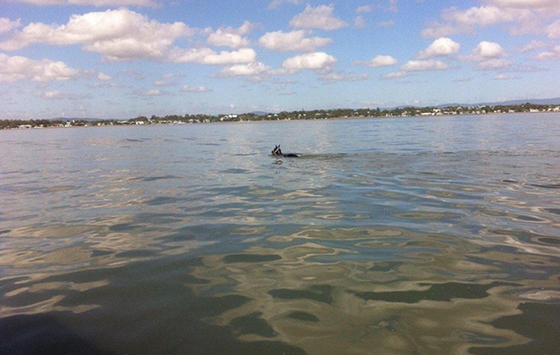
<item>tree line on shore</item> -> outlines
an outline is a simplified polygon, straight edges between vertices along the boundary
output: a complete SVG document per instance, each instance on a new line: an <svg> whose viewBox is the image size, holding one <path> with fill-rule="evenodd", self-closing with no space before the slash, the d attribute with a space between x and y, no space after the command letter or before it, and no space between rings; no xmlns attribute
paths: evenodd
<svg viewBox="0 0 560 355"><path fill-rule="evenodd" d="M217 122L275 121L356 118L397 117L431 116L436 115L464 115L531 112L560 112L560 105L534 104L528 103L517 105L475 106L470 107L460 106L449 106L441 108L435 107L414 107L410 106L391 109L370 108L354 109L307 110L273 113L252 113L211 115L203 114L167 115L162 117L154 115L149 118L145 116L140 116L126 120L96 120L74 119L5 120L0 120L0 129L48 128L53 127L105 126L124 125L176 124L210 123Z"/></svg>

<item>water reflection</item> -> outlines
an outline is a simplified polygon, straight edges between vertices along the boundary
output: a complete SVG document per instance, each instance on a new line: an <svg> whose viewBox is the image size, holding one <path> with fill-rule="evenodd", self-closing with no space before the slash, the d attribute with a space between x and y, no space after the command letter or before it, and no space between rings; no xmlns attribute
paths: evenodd
<svg viewBox="0 0 560 355"><path fill-rule="evenodd" d="M523 121L523 115L483 122L464 119L385 120L159 127L119 129L0 132L12 153L1 157L0 186L0 354L64 353L79 347L78 354L173 354L534 354L556 353L560 347L558 334L560 251L557 164L560 148L557 129L544 119ZM303 154L299 159L283 159L279 166L269 154L272 143ZM514 142L503 130L520 139Z"/></svg>
<svg viewBox="0 0 560 355"><path fill-rule="evenodd" d="M523 255L497 251L479 244L441 235L421 234L393 228L307 230L293 235L270 237L270 247L252 247L248 253L206 257L202 261L203 265L196 268L193 275L210 282L192 287L198 293L236 293L252 298L251 302L212 319L212 323L225 326L239 319L254 320L254 327L266 320L266 328L274 331L280 341L301 346L308 354L364 354L372 351L385 354L420 353L443 354L465 354L474 348L505 348L529 343L531 339L514 331L493 326L492 321L521 314L519 307L528 300L558 300L558 250L553 255L557 258L531 254ZM243 339L252 340L270 337L271 331L266 336L254 332L238 335ZM526 272L523 276L511 265L521 265Z"/></svg>

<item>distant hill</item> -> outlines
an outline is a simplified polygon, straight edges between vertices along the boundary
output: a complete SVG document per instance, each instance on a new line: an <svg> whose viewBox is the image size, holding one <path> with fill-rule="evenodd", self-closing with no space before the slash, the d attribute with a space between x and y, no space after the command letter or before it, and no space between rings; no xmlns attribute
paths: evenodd
<svg viewBox="0 0 560 355"><path fill-rule="evenodd" d="M105 120L117 120L115 119L96 118L80 117L56 117L49 120L57 121L70 122L74 120L77 121L82 121L91 122Z"/></svg>
<svg viewBox="0 0 560 355"><path fill-rule="evenodd" d="M253 111L255 112L250 112L253 114L257 116L265 116L269 113L262 111Z"/></svg>
<svg viewBox="0 0 560 355"><path fill-rule="evenodd" d="M488 102L468 104L451 103L447 104L438 105L436 106L440 108L452 106L462 106L466 107L481 106L497 106L501 105L505 106L510 105L520 105L524 104L528 102L532 104L547 105L553 105L557 104L560 105L560 98L549 98L547 99L531 99L511 100L499 102Z"/></svg>

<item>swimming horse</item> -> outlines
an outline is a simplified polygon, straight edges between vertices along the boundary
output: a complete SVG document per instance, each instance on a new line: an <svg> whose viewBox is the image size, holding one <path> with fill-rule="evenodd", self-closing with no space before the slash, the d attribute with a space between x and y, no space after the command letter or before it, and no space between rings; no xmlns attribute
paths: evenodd
<svg viewBox="0 0 560 355"><path fill-rule="evenodd" d="M276 145L274 149L272 150L272 154L273 156L290 157L298 157L300 156L294 153L283 154L281 150L280 145Z"/></svg>

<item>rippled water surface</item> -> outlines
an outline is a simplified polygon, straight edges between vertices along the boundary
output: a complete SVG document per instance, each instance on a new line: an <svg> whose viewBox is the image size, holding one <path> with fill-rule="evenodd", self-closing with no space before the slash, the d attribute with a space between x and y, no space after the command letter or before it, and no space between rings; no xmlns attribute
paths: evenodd
<svg viewBox="0 0 560 355"><path fill-rule="evenodd" d="M535 354L558 354L560 343L560 114L290 122L0 131L0 354ZM285 152L302 153L302 157L275 159L269 152L278 143Z"/></svg>

